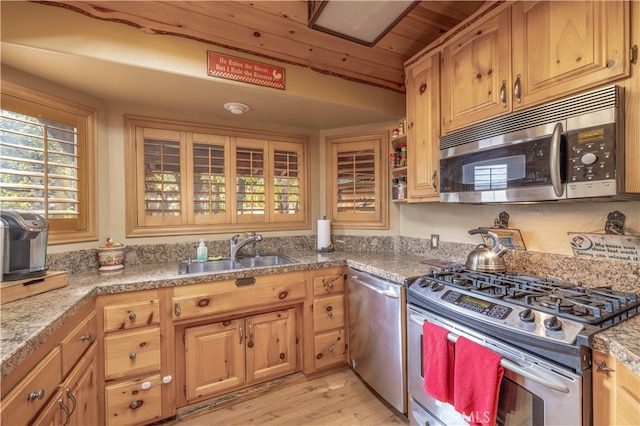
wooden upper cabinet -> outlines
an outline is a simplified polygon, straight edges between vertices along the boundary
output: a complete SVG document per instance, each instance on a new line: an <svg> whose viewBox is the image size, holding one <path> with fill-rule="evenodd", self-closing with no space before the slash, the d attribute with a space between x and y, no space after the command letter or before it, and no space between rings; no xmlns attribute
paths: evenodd
<svg viewBox="0 0 640 426"><path fill-rule="evenodd" d="M407 83L407 151L411 154L407 156L408 163L407 170L408 202L435 201L439 200L439 183L438 179L439 155L439 139L440 133L439 120L440 114L439 65L439 53L423 58L406 68Z"/></svg>
<svg viewBox="0 0 640 426"><path fill-rule="evenodd" d="M611 81L629 75L629 3L621 1L538 1L514 3L512 7L513 94L513 109L523 108Z"/></svg>
<svg viewBox="0 0 640 426"><path fill-rule="evenodd" d="M630 5L628 1L521 1L498 7L448 40L443 50L442 67L442 132L446 133L511 112L541 104L615 81L630 75L629 51Z"/></svg>
<svg viewBox="0 0 640 426"><path fill-rule="evenodd" d="M442 62L442 128L445 133L485 119L510 112L511 104L508 93L511 86L511 50L510 35L511 21L509 8L499 13L475 23L462 31L444 47Z"/></svg>

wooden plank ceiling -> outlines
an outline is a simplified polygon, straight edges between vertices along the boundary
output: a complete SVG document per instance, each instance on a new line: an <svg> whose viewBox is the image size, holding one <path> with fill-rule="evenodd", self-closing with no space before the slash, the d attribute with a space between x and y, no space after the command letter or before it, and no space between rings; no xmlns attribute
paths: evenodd
<svg viewBox="0 0 640 426"><path fill-rule="evenodd" d="M63 7L96 18L134 26L145 32L191 38L218 46L286 63L308 67L316 71L404 93L404 62L477 10L484 1L421 1L388 33L372 48L311 29L307 25L307 1L251 1L83 1L37 2L43 4Z"/></svg>

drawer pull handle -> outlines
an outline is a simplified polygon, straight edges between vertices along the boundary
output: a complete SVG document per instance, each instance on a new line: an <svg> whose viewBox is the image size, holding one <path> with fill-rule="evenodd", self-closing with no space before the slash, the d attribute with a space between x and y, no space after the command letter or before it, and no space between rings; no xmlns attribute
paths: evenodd
<svg viewBox="0 0 640 426"><path fill-rule="evenodd" d="M129 356L130 360L135 360L137 356L138 355L134 352L131 352Z"/></svg>
<svg viewBox="0 0 640 426"><path fill-rule="evenodd" d="M331 289L335 286L333 286L333 282L329 282L327 285L327 288Z"/></svg>
<svg viewBox="0 0 640 426"><path fill-rule="evenodd" d="M44 389L40 389L39 391L35 392L31 392L28 398L30 402L36 399L42 400L45 394L45 393Z"/></svg>
<svg viewBox="0 0 640 426"><path fill-rule="evenodd" d="M249 277L245 278L238 278L235 283L238 287L253 285L257 282L256 281L254 277Z"/></svg>
<svg viewBox="0 0 640 426"><path fill-rule="evenodd" d="M331 318L333 315L334 314L330 311L327 311L327 316Z"/></svg>
<svg viewBox="0 0 640 426"><path fill-rule="evenodd" d="M143 401L141 400L133 400L130 404L130 408L132 409L136 409L142 406L143 405Z"/></svg>
<svg viewBox="0 0 640 426"><path fill-rule="evenodd" d="M134 313L132 313L129 315L129 319L132 321L134 321L136 318L136 314Z"/></svg>
<svg viewBox="0 0 640 426"><path fill-rule="evenodd" d="M87 335L83 335L80 337L81 341L89 341L89 343L92 339L92 338L91 334L85 334Z"/></svg>
<svg viewBox="0 0 640 426"><path fill-rule="evenodd" d="M62 399L58 399L60 400L58 402L61 408L65 413L66 418L65 419L64 423L61 424L64 426L65 426L70 423L71 417L71 413L69 410L65 405Z"/></svg>
<svg viewBox="0 0 640 426"><path fill-rule="evenodd" d="M334 350L334 348L330 346L328 349L328 352L332 353Z"/></svg>
<svg viewBox="0 0 640 426"><path fill-rule="evenodd" d="M180 304L176 302L174 305L174 310L176 318L181 316L181 309Z"/></svg>
<svg viewBox="0 0 640 426"><path fill-rule="evenodd" d="M73 405L73 407L70 412L70 414L71 416L74 412L76 408L77 402L75 397L69 388L66 389L66 394L68 398L72 401Z"/></svg>
<svg viewBox="0 0 640 426"><path fill-rule="evenodd" d="M279 293L279 296L278 296L280 300L284 300L288 295L288 291L281 291L283 292Z"/></svg>

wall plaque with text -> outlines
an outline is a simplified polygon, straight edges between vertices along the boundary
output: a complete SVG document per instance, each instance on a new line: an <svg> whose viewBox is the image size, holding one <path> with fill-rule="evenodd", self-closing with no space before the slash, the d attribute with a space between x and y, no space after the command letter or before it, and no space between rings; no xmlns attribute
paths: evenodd
<svg viewBox="0 0 640 426"><path fill-rule="evenodd" d="M285 89L285 68L232 56L218 53L212 51L208 51L208 75L210 76L233 80L280 89Z"/></svg>

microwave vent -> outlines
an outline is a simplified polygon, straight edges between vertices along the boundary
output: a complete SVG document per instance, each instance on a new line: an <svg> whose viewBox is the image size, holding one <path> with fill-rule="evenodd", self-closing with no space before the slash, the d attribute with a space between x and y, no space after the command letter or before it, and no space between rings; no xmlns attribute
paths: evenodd
<svg viewBox="0 0 640 426"><path fill-rule="evenodd" d="M503 135L537 126L551 123L587 113L612 108L617 108L623 100L622 94L623 88L614 85L566 98L486 122L442 136L440 140L440 151L468 143Z"/></svg>

